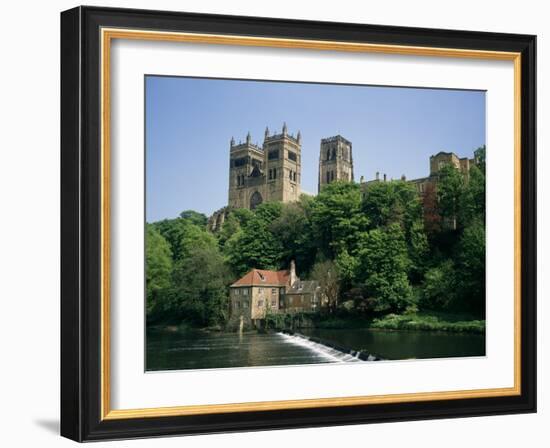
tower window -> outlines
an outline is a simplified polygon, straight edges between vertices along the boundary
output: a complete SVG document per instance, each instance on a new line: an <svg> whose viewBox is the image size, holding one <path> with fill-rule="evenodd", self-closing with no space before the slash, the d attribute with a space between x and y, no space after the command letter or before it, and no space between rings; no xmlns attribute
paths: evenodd
<svg viewBox="0 0 550 448"><path fill-rule="evenodd" d="M292 170L289 170L289 179L292 180L293 178L293 174Z"/></svg>
<svg viewBox="0 0 550 448"><path fill-rule="evenodd" d="M327 171L326 174L326 183L329 183L330 181L330 171Z"/></svg>
<svg viewBox="0 0 550 448"><path fill-rule="evenodd" d="M297 179L297 177L296 172L293 173L293 179L295 183Z"/></svg>
<svg viewBox="0 0 550 448"><path fill-rule="evenodd" d="M334 179L334 171L331 171L331 181L335 180Z"/></svg>
<svg viewBox="0 0 550 448"><path fill-rule="evenodd" d="M275 167L273 170L273 179L276 179L277 177L277 170Z"/></svg>
<svg viewBox="0 0 550 448"><path fill-rule="evenodd" d="M272 178L273 170L271 169L269 169L269 177L268 177L270 181Z"/></svg>
<svg viewBox="0 0 550 448"><path fill-rule="evenodd" d="M288 159L296 162L297 160L297 156L295 152L289 151L288 152Z"/></svg>
<svg viewBox="0 0 550 448"><path fill-rule="evenodd" d="M268 160L275 160L279 159L279 150L272 150L268 152Z"/></svg>
<svg viewBox="0 0 550 448"><path fill-rule="evenodd" d="M330 147L327 151L326 155L326 159L327 161L330 160Z"/></svg>

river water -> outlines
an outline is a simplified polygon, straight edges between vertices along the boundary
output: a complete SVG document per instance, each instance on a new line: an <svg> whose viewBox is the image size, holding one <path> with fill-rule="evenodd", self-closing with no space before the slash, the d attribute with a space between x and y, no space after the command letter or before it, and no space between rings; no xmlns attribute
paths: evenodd
<svg viewBox="0 0 550 448"><path fill-rule="evenodd" d="M276 333L261 334L253 332L243 334L214 332L210 333L195 330L175 331L149 330L147 334L146 363L146 370L166 370L291 365L343 362L363 362L354 357L323 344L316 343L303 338ZM389 360L434 358L466 356L485 356L485 335L470 334L416 331L392 331L361 329L345 330L305 329L299 331L306 336L313 336L332 345L365 351Z"/></svg>

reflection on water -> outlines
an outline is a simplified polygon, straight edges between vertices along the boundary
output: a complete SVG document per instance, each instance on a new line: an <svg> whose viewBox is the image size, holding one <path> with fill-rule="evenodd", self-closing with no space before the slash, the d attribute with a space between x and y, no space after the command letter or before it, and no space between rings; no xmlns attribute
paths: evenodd
<svg viewBox="0 0 550 448"><path fill-rule="evenodd" d="M485 336L481 334L421 331L396 331L361 329L348 330L314 329L309 330L305 329L301 333L311 336L315 336L326 341L356 350L363 350L389 360L453 357L485 356Z"/></svg>
<svg viewBox="0 0 550 448"><path fill-rule="evenodd" d="M292 365L357 361L348 355L342 354L322 345L297 340L278 333L259 334L254 332L242 334L234 333L209 333L196 330L189 331L171 331L149 330L147 334L146 370L192 369ZM434 332L396 332L361 329L345 330L305 329L300 332L352 350L360 350L375 354L387 359L429 358L467 356L481 356L485 354L485 337L481 335Z"/></svg>

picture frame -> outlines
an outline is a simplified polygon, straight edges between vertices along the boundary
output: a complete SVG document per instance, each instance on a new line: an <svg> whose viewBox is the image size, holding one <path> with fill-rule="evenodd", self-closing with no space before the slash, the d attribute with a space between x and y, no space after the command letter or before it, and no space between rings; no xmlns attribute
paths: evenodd
<svg viewBox="0 0 550 448"><path fill-rule="evenodd" d="M322 426L536 412L536 40L536 36L526 35L355 24L91 7L78 7L61 13L61 435L80 442L98 440ZM512 61L514 68L514 132L514 249L514 387L434 392L409 392L395 394L246 402L123 409L111 408L111 300L110 250L116 237L110 231L112 201L110 196L111 176L111 43L118 39L196 43L202 45L235 45L253 49L276 48L355 53L387 54L479 60Z"/></svg>

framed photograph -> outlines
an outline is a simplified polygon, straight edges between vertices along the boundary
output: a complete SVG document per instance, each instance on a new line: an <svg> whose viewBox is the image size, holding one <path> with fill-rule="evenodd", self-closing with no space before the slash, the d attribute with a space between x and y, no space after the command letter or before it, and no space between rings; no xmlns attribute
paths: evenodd
<svg viewBox="0 0 550 448"><path fill-rule="evenodd" d="M61 434L78 441L536 412L536 321L535 36L89 7L79 7L61 13L61 253Z"/></svg>

